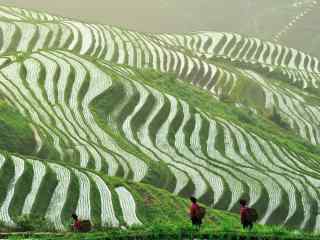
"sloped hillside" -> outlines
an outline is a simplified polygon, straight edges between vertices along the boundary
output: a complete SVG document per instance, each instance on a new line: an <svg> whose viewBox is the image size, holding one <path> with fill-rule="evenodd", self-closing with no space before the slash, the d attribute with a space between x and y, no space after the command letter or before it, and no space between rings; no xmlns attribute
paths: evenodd
<svg viewBox="0 0 320 240"><path fill-rule="evenodd" d="M144 184L129 183L116 178L111 178L97 174L92 171L82 169L74 166L37 159L25 158L22 156L5 153L0 153L1 197L1 206L0 213L1 221L8 226L14 228L17 226L15 221L19 215L44 216L47 220L53 224L53 229L64 231L71 222L70 217L70 213L75 212L84 219L91 219L95 226L109 227L132 226L137 226L147 222L150 225L161 221L174 222L186 222L187 220L184 215L187 208L187 201L175 197L167 192L159 190ZM226 219L231 219L236 222L236 217L231 215L222 215L220 224ZM214 213L215 218L220 214ZM213 216L213 211L208 214Z"/></svg>
<svg viewBox="0 0 320 240"><path fill-rule="evenodd" d="M150 222L154 216L146 209L139 211L147 204L138 192L139 182L144 182L149 196L158 191L150 186L161 188L183 197L194 196L213 208L237 212L239 198L245 198L259 211L260 223L279 224L310 230L320 230L319 203L319 152L320 135L318 122L320 117L318 86L320 78L318 59L299 51L275 44L228 33L196 33L181 35L139 33L105 25L88 24L43 13L2 6L0 10L0 86L1 102L14 110L18 118L0 117L0 126L12 134L7 134L9 140L19 140L20 144L2 144L4 138L0 136L1 158L1 177L0 221L13 226L18 215L35 213L45 216L59 230L65 229L70 212L75 210L82 218L90 218L104 225L130 225ZM160 215L169 219L185 219L185 202L162 191L165 200L166 210ZM276 123L270 115L278 116ZM177 207L182 210L173 214ZM17 124L13 119L22 119Z"/></svg>

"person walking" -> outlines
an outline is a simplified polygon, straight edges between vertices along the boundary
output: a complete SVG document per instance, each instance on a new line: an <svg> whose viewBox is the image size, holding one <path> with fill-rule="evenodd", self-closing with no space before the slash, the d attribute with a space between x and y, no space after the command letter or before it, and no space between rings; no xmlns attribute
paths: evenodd
<svg viewBox="0 0 320 240"><path fill-rule="evenodd" d="M200 229L202 222L202 218L199 216L200 212L200 207L197 203L197 199L194 197L190 197L191 204L189 213L191 221L193 226L198 227L196 228Z"/></svg>
<svg viewBox="0 0 320 240"><path fill-rule="evenodd" d="M247 201L243 199L242 199L239 201L240 205L240 217L241 223L244 229L249 229L250 231L253 227L253 222L250 216L250 209L247 205Z"/></svg>

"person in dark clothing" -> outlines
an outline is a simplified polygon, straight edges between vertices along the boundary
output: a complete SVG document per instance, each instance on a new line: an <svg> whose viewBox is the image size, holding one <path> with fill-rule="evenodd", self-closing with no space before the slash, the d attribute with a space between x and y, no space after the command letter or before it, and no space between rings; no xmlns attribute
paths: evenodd
<svg viewBox="0 0 320 240"><path fill-rule="evenodd" d="M249 229L250 231L253 227L253 223L249 220L249 208L247 206L247 201L243 199L241 199L239 203L240 203L240 214L241 224L242 224L244 229Z"/></svg>
<svg viewBox="0 0 320 240"><path fill-rule="evenodd" d="M73 230L77 232L90 232L91 230L92 225L91 224L90 220L83 220L85 219L79 220L79 219L77 215L76 214L72 214L72 219L73 217L74 222L72 226Z"/></svg>
<svg viewBox="0 0 320 240"><path fill-rule="evenodd" d="M193 226L200 228L201 224L202 224L202 220L199 216L200 207L197 203L197 199L193 197L190 197L191 205L189 212L190 218Z"/></svg>
<svg viewBox="0 0 320 240"><path fill-rule="evenodd" d="M72 219L73 217L74 222L72 226L74 231L78 231L77 232L81 231L81 224L80 220L79 220L77 215L76 214L72 214Z"/></svg>

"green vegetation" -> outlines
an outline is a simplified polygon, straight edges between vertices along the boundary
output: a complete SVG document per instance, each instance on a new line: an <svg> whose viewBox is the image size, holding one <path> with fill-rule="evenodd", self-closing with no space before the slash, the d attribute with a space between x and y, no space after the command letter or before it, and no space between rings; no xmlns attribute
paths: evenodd
<svg viewBox="0 0 320 240"><path fill-rule="evenodd" d="M290 231L284 228L272 226L267 229L255 228L251 231L244 231L240 229L230 229L231 226L227 224L214 227L205 224L200 231L196 230L189 224L185 225L179 224L175 224L161 223L161 222L155 225L146 225L142 227L136 226L126 229L114 229L110 228L100 229L91 233L38 233L34 233L31 231L23 234L19 233L8 235L9 239L25 239L26 237L34 239L72 239L76 240L81 239L95 239L99 240L120 239L173 239L177 240L182 239L191 239L195 238L200 239L241 239L252 240L250 239L265 240L273 239L282 240L314 240L320 237L317 235L304 233L300 231ZM37 225L29 226L27 221L24 220L29 218L25 217L21 221L21 225L27 229L31 229Z"/></svg>
<svg viewBox="0 0 320 240"><path fill-rule="evenodd" d="M0 141L0 149L12 152L29 155L33 153L35 148L35 142L32 131L29 125L29 120L23 117L17 110L7 103L0 99L0 130L1 134Z"/></svg>

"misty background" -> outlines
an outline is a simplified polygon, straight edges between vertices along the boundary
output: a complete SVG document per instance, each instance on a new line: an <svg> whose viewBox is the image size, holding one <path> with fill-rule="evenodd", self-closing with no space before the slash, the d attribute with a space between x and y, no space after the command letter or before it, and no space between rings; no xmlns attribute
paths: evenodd
<svg viewBox="0 0 320 240"><path fill-rule="evenodd" d="M94 23L100 23L119 26L129 29L146 32L160 32L181 33L208 30L215 31L234 32L276 42L299 49L316 56L320 57L320 50L319 46L320 40L320 0L152 0L138 0L134 1L130 0L91 0L87 1L71 0L0 0L0 4L44 11L54 14Z"/></svg>

